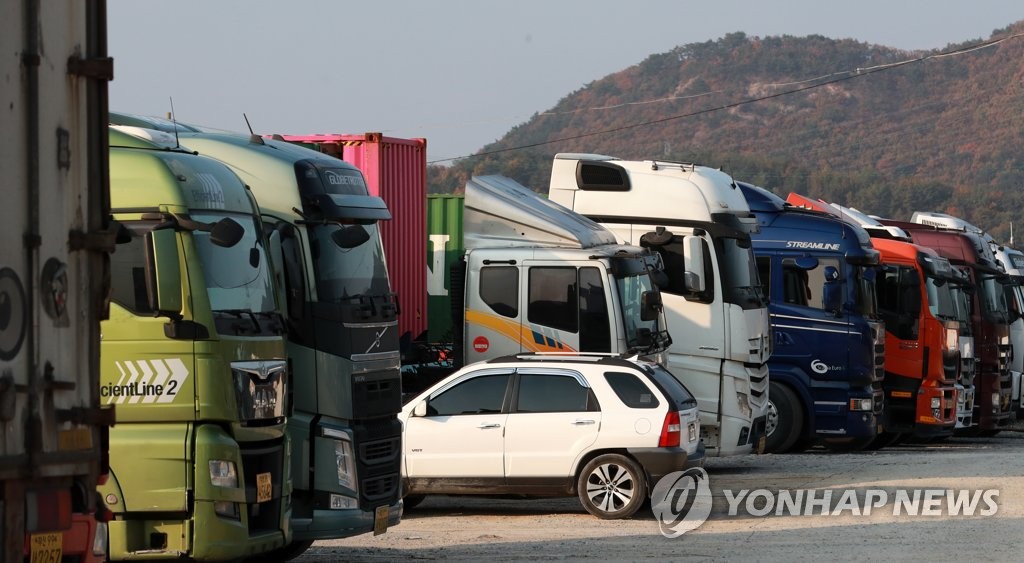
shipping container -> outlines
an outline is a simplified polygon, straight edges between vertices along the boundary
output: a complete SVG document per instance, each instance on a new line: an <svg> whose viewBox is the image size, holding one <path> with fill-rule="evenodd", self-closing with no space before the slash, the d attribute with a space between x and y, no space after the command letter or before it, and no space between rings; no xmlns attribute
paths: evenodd
<svg viewBox="0 0 1024 563"><path fill-rule="evenodd" d="M379 133L351 134L283 135L273 137L305 145L355 165L366 177L370 195L379 196L386 202L393 219L381 223L382 240L393 291L397 293L400 308L399 323L399 335L405 350L407 342L424 337L428 325L427 286L427 264L423 241L426 231L426 140L421 138L409 139L387 137Z"/></svg>
<svg viewBox="0 0 1024 563"><path fill-rule="evenodd" d="M117 233L110 220L106 125L108 81L112 78L113 64L106 51L106 6L103 0L24 1L4 3L1 39L3 87L0 92L0 128L4 133L0 164L4 177L0 215L0 440L0 561L76 561L84 563L105 560L108 512L94 490L108 476L107 443L115 409L100 406L100 321L107 317L110 274L108 264Z"/></svg>

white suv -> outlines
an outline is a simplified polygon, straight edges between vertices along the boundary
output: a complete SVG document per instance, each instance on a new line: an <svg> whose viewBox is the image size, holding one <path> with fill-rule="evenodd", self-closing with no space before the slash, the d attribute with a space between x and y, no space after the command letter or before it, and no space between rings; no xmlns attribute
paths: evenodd
<svg viewBox="0 0 1024 563"><path fill-rule="evenodd" d="M464 494L550 496L578 496L588 512L601 518L624 518L637 512L657 480L666 474L704 463L696 400L683 385L661 366L652 362L601 355L520 354L469 365L442 380L407 403L399 417L403 424L403 475L407 508L414 506L427 494Z"/></svg>

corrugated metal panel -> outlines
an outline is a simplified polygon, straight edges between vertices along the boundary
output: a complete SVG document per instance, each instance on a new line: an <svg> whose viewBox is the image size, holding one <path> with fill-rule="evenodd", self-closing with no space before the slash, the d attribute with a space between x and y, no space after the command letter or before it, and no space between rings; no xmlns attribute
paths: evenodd
<svg viewBox="0 0 1024 563"><path fill-rule="evenodd" d="M426 218L426 140L386 137L379 133L366 133L359 135L283 135L284 140L311 145L321 151L351 163L361 170L366 178L370 194L383 198L393 216L392 220L381 223L382 238L393 291L398 294L401 311L399 318L399 335L415 339L420 337L427 327L426 279L427 269L425 248Z"/></svg>
<svg viewBox="0 0 1024 563"><path fill-rule="evenodd" d="M429 268L427 288L428 326L429 339L433 342L449 341L451 328L450 293L451 287L450 266L464 254L463 224L464 198L460 195L431 194L427 196L427 252Z"/></svg>

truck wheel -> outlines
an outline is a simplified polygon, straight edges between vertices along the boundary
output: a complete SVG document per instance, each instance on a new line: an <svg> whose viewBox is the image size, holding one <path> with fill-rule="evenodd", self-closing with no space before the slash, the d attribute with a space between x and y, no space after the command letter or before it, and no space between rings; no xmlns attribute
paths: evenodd
<svg viewBox="0 0 1024 563"><path fill-rule="evenodd" d="M425 498L425 495L417 495L406 495L403 499L403 509L408 510L412 509L422 503Z"/></svg>
<svg viewBox="0 0 1024 563"><path fill-rule="evenodd" d="M788 387L774 382L770 382L768 408L768 418L766 426L766 451L773 453L785 453L791 450L801 436L804 424L804 414L796 396Z"/></svg>
<svg viewBox="0 0 1024 563"><path fill-rule="evenodd" d="M620 454L604 454L595 458L585 465L577 476L577 489L579 498L583 506L589 513L602 519L616 519L630 517L643 505L647 494L645 474L633 460Z"/></svg>

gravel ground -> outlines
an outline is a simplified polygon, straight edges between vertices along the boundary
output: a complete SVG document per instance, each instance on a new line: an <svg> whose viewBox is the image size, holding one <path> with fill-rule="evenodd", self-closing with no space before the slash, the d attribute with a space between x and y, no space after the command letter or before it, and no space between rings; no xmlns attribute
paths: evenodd
<svg viewBox="0 0 1024 563"><path fill-rule="evenodd" d="M700 527L672 540L663 536L653 515L647 508L627 520L602 521L586 513L575 498L530 500L483 499L466 497L429 497L417 508L407 512L401 523L380 536L367 536L318 542L296 562L381 561L416 559L474 560L497 558L504 560L713 560L820 560L824 559L941 561L967 557L973 560L1018 561L1022 558L1018 539L1024 527L1024 432L1005 431L995 438L951 439L941 444L905 445L874 452L839 454L818 450L792 455L755 455L708 460L707 466L713 499L711 517ZM855 490L862 500L867 490L885 491L890 501L867 515L848 509L837 515L789 515L752 516L741 506L736 516L729 516L729 504L723 489L734 495L741 489L833 489L833 508L845 490ZM900 489L997 490L997 512L989 516L947 515L943 504L938 515L894 515L894 495Z"/></svg>

